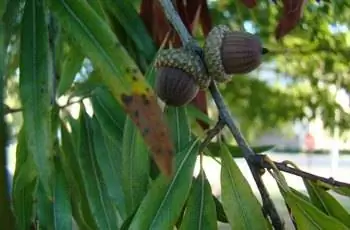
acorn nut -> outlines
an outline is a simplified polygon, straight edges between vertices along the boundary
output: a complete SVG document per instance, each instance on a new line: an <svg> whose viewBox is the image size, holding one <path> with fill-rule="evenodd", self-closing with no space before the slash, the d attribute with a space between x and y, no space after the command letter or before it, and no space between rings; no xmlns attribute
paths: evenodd
<svg viewBox="0 0 350 230"><path fill-rule="evenodd" d="M267 49L263 48L259 38L255 35L241 31L231 31L228 26L220 25L213 28L207 37L204 46L204 55L209 74L213 79L219 82L224 82L230 80L232 74L243 74L251 72L261 64L261 58L262 54L266 53Z"/></svg>
<svg viewBox="0 0 350 230"><path fill-rule="evenodd" d="M155 64L158 69L158 71L156 79L155 90L159 98L168 105L175 106L181 106L190 102L197 94L200 88L203 89L209 87L209 78L203 69L202 64L196 55L183 48L177 49L169 49L160 51Z"/></svg>

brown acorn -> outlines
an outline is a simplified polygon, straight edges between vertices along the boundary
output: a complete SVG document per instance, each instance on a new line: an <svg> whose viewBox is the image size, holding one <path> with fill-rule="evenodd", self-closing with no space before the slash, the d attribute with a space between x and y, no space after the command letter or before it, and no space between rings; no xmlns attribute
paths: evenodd
<svg viewBox="0 0 350 230"><path fill-rule="evenodd" d="M183 48L177 49L170 49L159 51L155 65L158 69L156 80L155 90L159 98L168 105L175 106L181 106L190 102L198 93L199 89L208 88L210 80L206 73L198 56Z"/></svg>
<svg viewBox="0 0 350 230"><path fill-rule="evenodd" d="M207 36L204 47L205 62L206 62L209 74L213 79L219 82L224 82L230 80L232 74L243 74L251 72L261 64L261 57L267 50L263 48L259 38L256 36L247 32L239 31L231 31L226 25L220 25L213 28L211 32Z"/></svg>

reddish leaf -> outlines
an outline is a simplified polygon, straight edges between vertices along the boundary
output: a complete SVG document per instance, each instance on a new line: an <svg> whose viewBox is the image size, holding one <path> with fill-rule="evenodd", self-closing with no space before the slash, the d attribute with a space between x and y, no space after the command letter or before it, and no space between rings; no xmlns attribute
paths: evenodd
<svg viewBox="0 0 350 230"><path fill-rule="evenodd" d="M283 0L283 15L281 19L280 20L275 32L276 39L280 39L290 32L298 23L302 15L304 7L307 1L308 0Z"/></svg>
<svg viewBox="0 0 350 230"><path fill-rule="evenodd" d="M241 0L246 7L251 8L255 7L257 3L257 1L255 0Z"/></svg>
<svg viewBox="0 0 350 230"><path fill-rule="evenodd" d="M141 132L142 135L146 142L149 146L152 153L153 158L160 169L166 176L171 177L172 173L173 165L173 145L169 140L168 131L166 127L163 123L159 123L159 117L162 117L162 113L158 106L156 99L152 94L139 92L135 92L129 95L125 94L121 94L121 100L125 109Z"/></svg>

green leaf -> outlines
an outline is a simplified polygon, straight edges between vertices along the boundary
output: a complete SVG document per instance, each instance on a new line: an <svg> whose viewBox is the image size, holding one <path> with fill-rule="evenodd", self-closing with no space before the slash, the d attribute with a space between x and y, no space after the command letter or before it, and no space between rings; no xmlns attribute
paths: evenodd
<svg viewBox="0 0 350 230"><path fill-rule="evenodd" d="M119 1L107 0L109 1L104 1L106 6L107 10L111 11L118 20L121 25L122 25L126 32L128 37L131 37L135 44L139 52L143 53L143 54L149 62L152 60L156 52L156 48L154 43L137 11L134 8L131 2L127 1Z"/></svg>
<svg viewBox="0 0 350 230"><path fill-rule="evenodd" d="M341 195L350 197L350 188L344 187L336 187L331 189L333 190L333 191Z"/></svg>
<svg viewBox="0 0 350 230"><path fill-rule="evenodd" d="M170 181L162 174L152 183L151 187L146 196L143 200L131 224L130 229L169 229L173 227L181 213L191 187L193 171L197 155L198 154L199 140L193 140L185 150L176 155L176 171L171 181Z"/></svg>
<svg viewBox="0 0 350 230"><path fill-rule="evenodd" d="M144 142L141 135L136 127L128 117L125 123L124 131L122 155L122 178L125 197L125 201L126 205L127 215L130 215L141 202L143 198L147 193L149 173L149 156L148 152L147 147Z"/></svg>
<svg viewBox="0 0 350 230"><path fill-rule="evenodd" d="M84 58L84 57L83 53L82 55L80 49L76 48L74 45L70 44L70 45L63 61L62 66L61 74L57 92L59 96L63 95L71 86L75 78L77 73L78 73L82 66Z"/></svg>
<svg viewBox="0 0 350 230"><path fill-rule="evenodd" d="M70 190L72 198L72 214L80 229L89 229L87 230L97 229L97 227L88 204L86 192L84 188L82 176L78 166L77 154L76 153L77 149L74 149L71 136L63 123L61 125L62 147L62 155L63 167L65 175L70 186ZM79 128L73 125L74 129L71 130L76 131L72 134L78 138L79 132ZM72 125L75 121L71 120L70 125Z"/></svg>
<svg viewBox="0 0 350 230"><path fill-rule="evenodd" d="M262 212L262 208L259 203L257 199L253 193L250 186L243 175L233 159L226 145L222 144L221 147L221 160L222 164L221 173L221 178L222 200L224 209L229 222L232 229L268 229L267 223Z"/></svg>
<svg viewBox="0 0 350 230"><path fill-rule="evenodd" d="M318 208L325 213L328 214L327 209L327 208L323 202L321 196L320 198L319 190L317 187L317 185L313 183L306 179L303 179L304 183L305 186L309 195L311 202Z"/></svg>
<svg viewBox="0 0 350 230"><path fill-rule="evenodd" d="M308 202L311 202L309 197L303 193L293 188L289 187L293 193L297 196L298 196Z"/></svg>
<svg viewBox="0 0 350 230"><path fill-rule="evenodd" d="M326 214L333 217L337 219L349 227L350 227L350 215L345 209L335 198L322 188L315 183L304 179L304 182L310 195L311 201L313 204Z"/></svg>
<svg viewBox="0 0 350 230"><path fill-rule="evenodd" d="M202 111L190 104L186 106L187 111L189 116L202 121L210 125L214 125L215 123L208 115L202 112Z"/></svg>
<svg viewBox="0 0 350 230"><path fill-rule="evenodd" d="M181 225L180 230L194 229L203 230L217 229L216 213L214 200L213 199L210 185L203 171L201 171L197 178L194 181L192 185L192 189L187 202L187 206Z"/></svg>
<svg viewBox="0 0 350 230"><path fill-rule="evenodd" d="M213 197L213 198L216 210L217 218L217 220L224 223L228 223L228 220L225 213L222 203L214 196Z"/></svg>
<svg viewBox="0 0 350 230"><path fill-rule="evenodd" d="M207 147L213 157L219 157L220 155L221 144L216 142L211 142ZM226 144L228 145L226 145L232 157L243 157L243 154L241 149L237 146ZM260 146L252 147L252 150L256 153L262 153L270 150L274 148L274 146L272 145L268 145L264 146Z"/></svg>
<svg viewBox="0 0 350 230"><path fill-rule="evenodd" d="M18 140L16 154L16 167L14 176L13 180L12 193L13 205L14 213L16 217L16 222L18 229L28 229L32 223L33 218L34 214L33 212L34 202L34 194L36 189L37 181L37 173L34 162L31 155L29 155L26 142L25 134L23 129L23 127L18 135Z"/></svg>
<svg viewBox="0 0 350 230"><path fill-rule="evenodd" d="M85 111L83 106L81 106L81 112L79 122L78 148L77 151L78 166L80 169L84 186L87 196L87 201L97 225L99 229L118 229L118 218L115 205L109 197L99 168L98 167L93 151L94 151L94 145L93 138L92 125L90 119L88 115Z"/></svg>
<svg viewBox="0 0 350 230"><path fill-rule="evenodd" d="M185 147L187 147L189 143L191 140L191 134L190 125L188 120L186 108L184 107L178 107L166 106L164 110L164 113L167 120L168 126L170 130L172 139L177 153L183 151Z"/></svg>
<svg viewBox="0 0 350 230"><path fill-rule="evenodd" d="M125 196L123 191L121 178L122 158L122 152L121 143L104 134L95 116L92 120L93 135L94 145L94 152L97 163L101 171L104 182L105 181L109 196L113 199L117 206L119 213L123 219L126 218L125 201Z"/></svg>
<svg viewBox="0 0 350 230"><path fill-rule="evenodd" d="M113 97L107 89L103 87L104 88L98 88L95 90L91 100L95 115L103 130L107 133L109 137L117 141L122 142L124 126L126 116L122 108Z"/></svg>
<svg viewBox="0 0 350 230"><path fill-rule="evenodd" d="M72 229L72 209L70 200L71 198L69 192L68 182L65 176L64 171L62 165L63 162L57 157L55 160L55 183L53 191L54 191L54 222L55 226L54 229L59 230L67 230Z"/></svg>
<svg viewBox="0 0 350 230"><path fill-rule="evenodd" d="M24 0L9 0L11 1L7 1L6 8L4 7L0 7L0 9L5 10L3 14L1 14L0 18L2 19L4 28L4 43L2 44L6 45L3 47L7 47L11 38L11 35L15 32L16 26L14 25L18 24L17 19L18 21L18 16L20 16L22 12L20 11L21 9L21 5L23 5ZM4 60L6 59L1 59Z"/></svg>
<svg viewBox="0 0 350 230"><path fill-rule="evenodd" d="M28 0L26 3L22 23L21 42L20 65L20 81L19 88L23 111L24 128L29 152L32 156L37 167L40 179L48 196L52 193L50 185L52 170L52 154L50 108L51 98L49 88L51 84L49 79L52 79L49 69L48 44L48 35L43 4L42 1Z"/></svg>
<svg viewBox="0 0 350 230"><path fill-rule="evenodd" d="M37 218L40 225L41 226L45 229L54 229L53 204L53 198L47 196L44 188L43 184L39 181L35 195L36 205L35 204Z"/></svg>
<svg viewBox="0 0 350 230"><path fill-rule="evenodd" d="M310 203L290 191L282 191L282 194L285 200L291 209L292 214L294 217L297 225L299 229L306 229L310 230L314 229L331 230L335 229L339 230L344 229L349 229L340 222L334 218L327 215L322 212Z"/></svg>
<svg viewBox="0 0 350 230"><path fill-rule="evenodd" d="M103 7L103 4L101 0L87 0L89 4L98 14L101 18L106 19L107 19L107 15Z"/></svg>
<svg viewBox="0 0 350 230"><path fill-rule="evenodd" d="M169 167L172 157L173 149L162 117L161 110L156 100L156 96L136 65L118 41L116 37L108 25L91 7L86 1L80 0L49 0L51 10L55 13L60 24L65 26L65 30L75 41L82 51L92 62L95 68L99 69L102 73L102 83L107 86L114 97L123 107L140 130L153 130L143 137L150 148L157 165L161 168L164 174L170 175L173 169ZM155 153L161 152L162 154Z"/></svg>

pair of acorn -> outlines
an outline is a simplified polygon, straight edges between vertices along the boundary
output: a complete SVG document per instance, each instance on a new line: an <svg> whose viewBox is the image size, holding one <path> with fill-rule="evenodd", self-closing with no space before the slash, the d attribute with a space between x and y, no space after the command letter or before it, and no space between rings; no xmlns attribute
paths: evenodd
<svg viewBox="0 0 350 230"><path fill-rule="evenodd" d="M267 52L267 49L263 48L259 38L256 36L247 32L239 31L231 31L226 25L218 25L211 30L206 39L203 49L206 68L205 69L199 57L191 50L184 48L162 50L157 57L155 65L158 69L155 91L160 99L168 105L175 106L181 106L187 104L195 97L199 90L208 88L211 80L219 82L226 82L230 80L233 74L243 74L248 73L257 68L261 63L261 56Z"/></svg>

